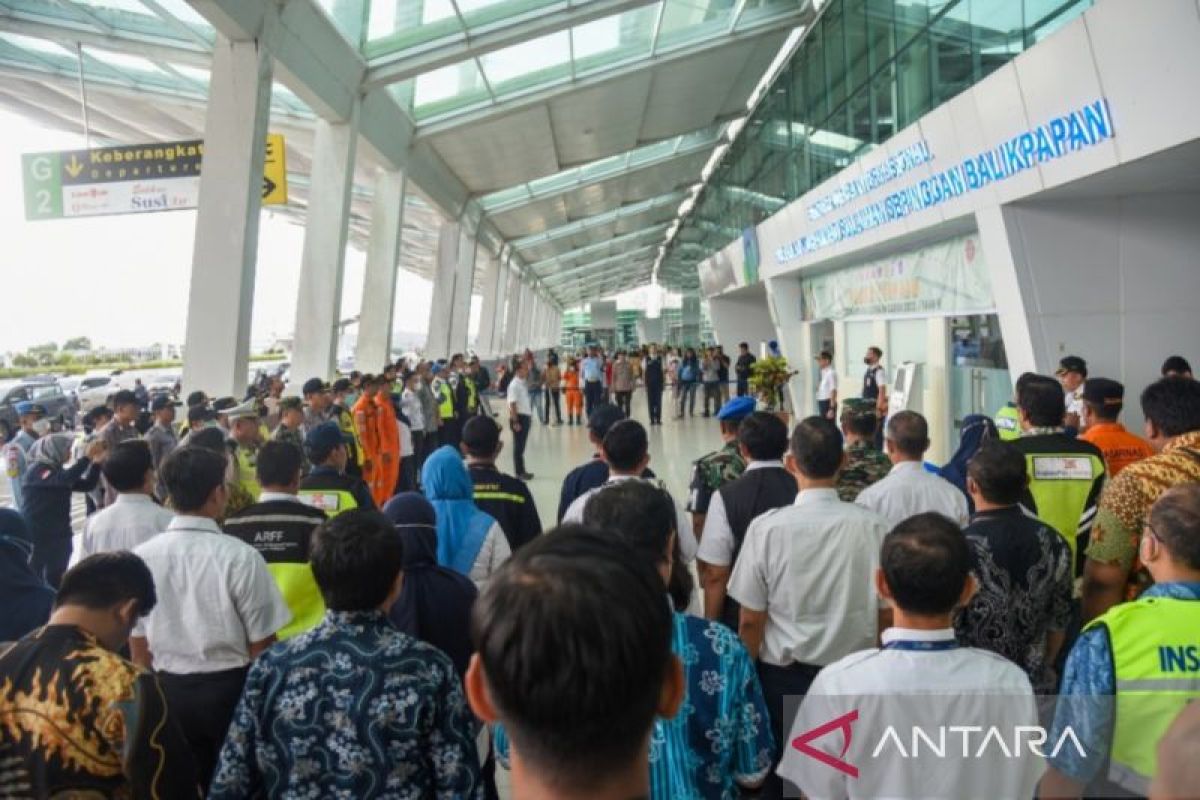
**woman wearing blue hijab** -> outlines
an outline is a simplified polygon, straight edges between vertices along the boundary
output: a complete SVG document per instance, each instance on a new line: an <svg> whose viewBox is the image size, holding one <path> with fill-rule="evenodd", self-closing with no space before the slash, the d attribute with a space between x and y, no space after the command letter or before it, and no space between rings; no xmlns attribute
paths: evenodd
<svg viewBox="0 0 1200 800"><path fill-rule="evenodd" d="M15 641L48 622L56 592L30 566L33 546L26 523L21 514L12 509L0 508L0 606L5 610L0 616L0 642Z"/></svg>
<svg viewBox="0 0 1200 800"><path fill-rule="evenodd" d="M437 562L470 578L482 592L491 576L512 553L501 528L496 520L478 509L474 502L474 485L460 454L449 445L437 449L424 464L421 477L425 495L435 509L437 518Z"/></svg>
<svg viewBox="0 0 1200 800"><path fill-rule="evenodd" d="M403 542L402 568L404 577L400 594L390 611L390 619L400 630L441 650L449 656L461 678L465 674L473 648L469 636L470 612L478 592L471 580L456 571L439 565L437 558L437 517L433 506L420 493L408 492L393 496L382 511L394 525Z"/></svg>
<svg viewBox="0 0 1200 800"><path fill-rule="evenodd" d="M966 489L967 468L970 461L978 451L984 442L998 439L998 432L991 418L983 415L971 414L963 419L960 435L960 445L951 460L938 471L939 475L956 486L967 499L970 512L974 513L973 503Z"/></svg>

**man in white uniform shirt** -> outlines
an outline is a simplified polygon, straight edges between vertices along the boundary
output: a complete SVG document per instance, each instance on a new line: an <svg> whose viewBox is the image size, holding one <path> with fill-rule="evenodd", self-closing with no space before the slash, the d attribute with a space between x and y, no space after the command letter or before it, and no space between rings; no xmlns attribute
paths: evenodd
<svg viewBox="0 0 1200 800"><path fill-rule="evenodd" d="M832 365L832 354L827 351L822 351L817 358L820 371L820 376L817 394L818 410L818 415L832 421L837 419L837 413L838 381L837 374Z"/></svg>
<svg viewBox="0 0 1200 800"><path fill-rule="evenodd" d="M138 622L129 643L134 663L157 670L171 712L179 721L192 751L204 789L208 786L251 661L270 646L292 615L262 557L252 546L222 532L216 521L226 508L226 456L197 446L176 449L164 462L162 476L177 515L165 531L135 549L152 572L159 600L152 612Z"/></svg>
<svg viewBox="0 0 1200 800"><path fill-rule="evenodd" d="M813 416L799 422L792 434L785 463L801 490L792 505L762 514L751 523L729 580L728 593L740 606L739 634L757 665L776 740L784 742L786 697L805 694L821 667L859 650L872 646L889 618L872 583L887 525L877 514L838 499L835 477L845 462L841 434L832 422ZM764 797L782 797L780 781L773 776L764 786Z"/></svg>
<svg viewBox="0 0 1200 800"><path fill-rule="evenodd" d="M133 549L165 530L174 517L174 513L154 501L157 480L150 448L145 440L130 440L119 444L110 451L102 467L102 471L108 483L117 493L115 503L87 518L79 546L74 551L71 563L76 563L86 557L98 553Z"/></svg>
<svg viewBox="0 0 1200 800"><path fill-rule="evenodd" d="M1023 727L1028 742L1038 718L1031 685L1022 669L995 653L957 645L952 621L955 610L966 604L975 590L967 542L955 523L935 512L910 518L886 536L873 583L894 608L894 626L882 633L883 649L871 648L848 656L822 669L802 702L787 739L779 775L798 786L808 798L941 797L1032 798L1045 764L1024 745L1015 748L1011 743ZM914 727L937 740L940 730L950 729L942 755L913 745ZM981 744L994 728L1006 743L1005 748ZM832 765L835 761L851 767L854 774ZM819 729L832 722L837 724L822 735ZM967 732L974 731L967 746L962 744ZM894 740L887 739L888 729L898 732ZM1056 745L1048 741L1043 749L1050 752Z"/></svg>
<svg viewBox="0 0 1200 800"><path fill-rule="evenodd" d="M916 514L936 512L948 517L963 528L970 522L966 497L954 486L944 479L925 470L923 460L924 454L930 445L927 422L919 413L903 410L887 420L885 450L894 465L886 477L863 490L856 499L857 504L880 514L893 526Z"/></svg>
<svg viewBox="0 0 1200 800"><path fill-rule="evenodd" d="M533 411L531 397L526 381L528 376L530 361L522 359L517 362L514 375L508 385L506 395L509 412L509 421L514 440L513 451L514 472L522 481L530 481L534 476L525 469L524 453L531 424Z"/></svg>

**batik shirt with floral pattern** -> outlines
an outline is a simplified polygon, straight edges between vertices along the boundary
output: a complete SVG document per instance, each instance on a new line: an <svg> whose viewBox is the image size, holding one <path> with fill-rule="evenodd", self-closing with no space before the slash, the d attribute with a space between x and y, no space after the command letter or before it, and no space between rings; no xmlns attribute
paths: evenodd
<svg viewBox="0 0 1200 800"><path fill-rule="evenodd" d="M414 798L483 798L474 738L476 725L450 660L443 653L395 629L382 612L329 612L315 629L272 647L252 667L223 748L209 798L219 800L257 796L299 798L377 798L395 800Z"/></svg>

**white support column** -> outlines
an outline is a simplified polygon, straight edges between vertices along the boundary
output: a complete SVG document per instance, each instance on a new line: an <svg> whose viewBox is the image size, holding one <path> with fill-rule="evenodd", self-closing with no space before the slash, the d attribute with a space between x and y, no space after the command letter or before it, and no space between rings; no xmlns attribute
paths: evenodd
<svg viewBox="0 0 1200 800"><path fill-rule="evenodd" d="M439 230L439 238L433 280L433 293L425 352L425 357L432 359L450 357L450 323L455 274L457 266L460 237L460 227L458 222L444 221Z"/></svg>
<svg viewBox="0 0 1200 800"><path fill-rule="evenodd" d="M512 272L506 260L499 259L494 263L497 269L498 281L496 292L496 304L492 334L493 349L492 357L500 356L505 354L505 333L506 307Z"/></svg>
<svg viewBox="0 0 1200 800"><path fill-rule="evenodd" d="M356 365L360 370L374 372L390 359L399 256L401 247L406 181L401 171L378 169L375 176L372 203L370 237L368 243L355 360Z"/></svg>
<svg viewBox="0 0 1200 800"><path fill-rule="evenodd" d="M519 274L510 262L508 270L508 285L506 290L507 298L503 338L503 351L506 356L515 352L517 348L519 318L522 290L522 284Z"/></svg>
<svg viewBox="0 0 1200 800"><path fill-rule="evenodd" d="M539 328L543 314L544 305L541 296L535 293L533 298L533 302L530 315L530 330L528 340L528 345L531 349L535 349L541 346L539 332Z"/></svg>
<svg viewBox="0 0 1200 800"><path fill-rule="evenodd" d="M475 350L481 358L492 358L497 348L494 336L496 319L502 299L500 283L501 264L497 258L485 253L483 257L482 302L480 320Z"/></svg>
<svg viewBox="0 0 1200 800"><path fill-rule="evenodd" d="M266 49L254 41L232 42L218 35L214 44L205 132L206 166L201 175L186 328L183 380L185 391L203 390L211 396L241 396L247 384L265 144L269 116L273 61Z"/></svg>
<svg viewBox="0 0 1200 800"><path fill-rule="evenodd" d="M293 383L300 383L312 377L329 378L335 372L340 326L345 253L356 150L358 103L354 104L350 121L334 122L318 119L315 128L310 190L302 255L291 371ZM373 371L382 366L381 362L370 366Z"/></svg>
<svg viewBox="0 0 1200 800"><path fill-rule="evenodd" d="M523 351L529 346L532 327L533 310L536 297L533 288L522 284L521 295L521 304L518 322L518 336L517 349Z"/></svg>
<svg viewBox="0 0 1200 800"><path fill-rule="evenodd" d="M468 331L477 246L476 237L476 223L464 220L460 225L460 238L455 269L453 289L450 311L448 356L454 353L465 352L468 342Z"/></svg>

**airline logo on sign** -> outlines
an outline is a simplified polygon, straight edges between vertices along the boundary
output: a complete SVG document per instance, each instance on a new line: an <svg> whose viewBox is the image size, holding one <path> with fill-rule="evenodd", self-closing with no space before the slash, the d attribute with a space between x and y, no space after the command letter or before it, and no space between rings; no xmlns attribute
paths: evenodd
<svg viewBox="0 0 1200 800"><path fill-rule="evenodd" d="M174 142L140 144L71 151L26 154L22 155L26 218L32 220L148 212L194 208L198 206L199 183L204 146L202 139ZM262 198L263 204L285 204L287 200L286 159L284 137L278 134L268 134L265 146Z"/></svg>

